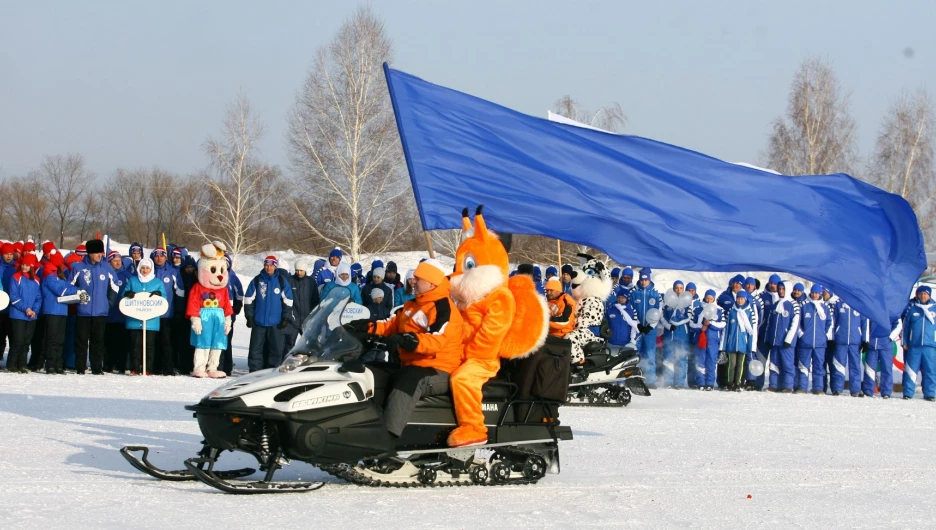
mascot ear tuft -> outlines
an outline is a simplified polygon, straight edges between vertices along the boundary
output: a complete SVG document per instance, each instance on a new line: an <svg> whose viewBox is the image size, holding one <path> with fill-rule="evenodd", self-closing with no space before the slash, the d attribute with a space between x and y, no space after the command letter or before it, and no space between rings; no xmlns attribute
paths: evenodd
<svg viewBox="0 0 936 530"><path fill-rule="evenodd" d="M501 242L508 253L510 252L512 244L512 233L502 233L498 234Z"/></svg>
<svg viewBox="0 0 936 530"><path fill-rule="evenodd" d="M469 215L469 210L466 206L462 211L462 216L463 218L467 218Z"/></svg>
<svg viewBox="0 0 936 530"><path fill-rule="evenodd" d="M483 204L479 204L476 209L475 214L476 216L482 214L483 206Z"/></svg>

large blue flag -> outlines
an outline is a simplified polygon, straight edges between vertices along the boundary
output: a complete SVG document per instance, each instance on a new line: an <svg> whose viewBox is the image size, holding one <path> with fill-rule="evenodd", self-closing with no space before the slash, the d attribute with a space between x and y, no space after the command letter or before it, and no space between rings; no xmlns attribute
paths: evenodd
<svg viewBox="0 0 936 530"><path fill-rule="evenodd" d="M843 174L799 177L779 176L645 138L601 132L529 116L478 98L384 67L411 180L424 230L460 228L460 210L484 203L486 220L492 229L515 233L544 235L601 249L617 262L680 270L733 272L755 270L790 272L825 286L874 321L886 327L904 311L913 285L926 266L922 236L914 212L904 199Z"/></svg>

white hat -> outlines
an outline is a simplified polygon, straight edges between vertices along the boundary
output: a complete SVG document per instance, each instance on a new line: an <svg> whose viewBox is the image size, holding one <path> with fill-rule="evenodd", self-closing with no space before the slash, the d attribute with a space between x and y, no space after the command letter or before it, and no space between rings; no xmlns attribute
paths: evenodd
<svg viewBox="0 0 936 530"><path fill-rule="evenodd" d="M385 268L381 267L379 267L372 270L372 277L376 277L385 278Z"/></svg>
<svg viewBox="0 0 936 530"><path fill-rule="evenodd" d="M307 272L311 272L310 261L308 258L303 257L298 259L295 264L295 270L302 270Z"/></svg>
<svg viewBox="0 0 936 530"><path fill-rule="evenodd" d="M374 288L370 293L370 297L373 301L374 300L378 298L385 298L385 293L382 289L378 288Z"/></svg>

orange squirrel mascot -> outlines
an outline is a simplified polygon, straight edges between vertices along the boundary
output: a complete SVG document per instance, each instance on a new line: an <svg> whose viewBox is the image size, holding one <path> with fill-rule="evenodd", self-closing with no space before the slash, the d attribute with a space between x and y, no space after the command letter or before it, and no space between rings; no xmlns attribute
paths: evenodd
<svg viewBox="0 0 936 530"><path fill-rule="evenodd" d="M508 259L507 250L496 234L488 230L482 214L483 205L477 207L472 230L467 208L463 210L463 240L456 252L455 270L451 276L452 294L463 320L463 339L465 360L462 365L451 374L450 382L458 425L450 434L447 441L450 448L485 444L488 439L481 403L483 385L498 372L501 358L521 358L531 354L544 343L548 330L549 314L543 297L539 295L531 278L520 275L508 279Z"/></svg>

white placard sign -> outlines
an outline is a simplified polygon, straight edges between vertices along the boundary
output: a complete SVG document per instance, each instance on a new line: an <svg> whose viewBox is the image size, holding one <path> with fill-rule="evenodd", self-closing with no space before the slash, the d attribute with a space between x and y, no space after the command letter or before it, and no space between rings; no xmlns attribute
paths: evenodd
<svg viewBox="0 0 936 530"><path fill-rule="evenodd" d="M9 304L9 296L6 292L2 291L0 291L0 311L7 308Z"/></svg>
<svg viewBox="0 0 936 530"><path fill-rule="evenodd" d="M122 298L119 304L119 310L125 315L143 321L157 318L168 312L169 307L168 300L159 295L150 296L150 293L141 292L135 293L133 298Z"/></svg>
<svg viewBox="0 0 936 530"><path fill-rule="evenodd" d="M342 325L355 320L366 319L370 319L370 312L366 307L350 301L345 307L341 315L341 323Z"/></svg>

